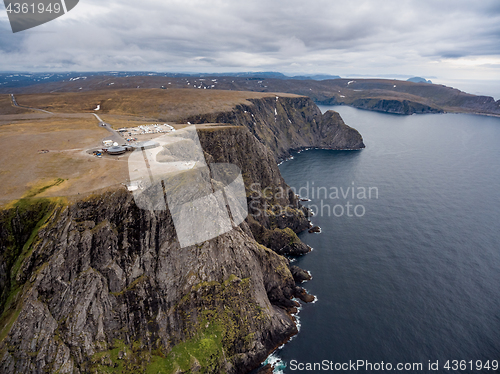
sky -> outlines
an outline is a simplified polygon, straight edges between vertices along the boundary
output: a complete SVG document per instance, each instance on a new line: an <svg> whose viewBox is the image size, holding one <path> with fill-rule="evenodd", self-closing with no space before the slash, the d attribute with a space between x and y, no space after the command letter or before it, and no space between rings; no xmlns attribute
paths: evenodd
<svg viewBox="0 0 500 374"><path fill-rule="evenodd" d="M500 0L251 0L241 1L231 0L81 0L75 8L56 20L22 32L12 33L4 4L0 4L0 71L131 71L202 72L277 71L287 74L331 74L346 77L352 76L389 77L418 76L440 80L500 80Z"/></svg>

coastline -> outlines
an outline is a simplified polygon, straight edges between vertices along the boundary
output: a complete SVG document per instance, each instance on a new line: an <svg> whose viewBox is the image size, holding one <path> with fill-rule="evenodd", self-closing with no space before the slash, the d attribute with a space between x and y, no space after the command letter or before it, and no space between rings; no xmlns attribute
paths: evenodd
<svg viewBox="0 0 500 374"><path fill-rule="evenodd" d="M307 304L313 304L317 303L318 299L317 295L312 295L304 287L307 295L313 296L314 300L310 301L299 300L296 298L292 300L300 304L298 305L295 312L291 312L290 314L294 321L297 328L297 332L291 335L280 344L271 350L268 354L267 358L260 364L258 368L253 369L249 374L283 374L282 370L287 366L278 355L280 350L300 333L301 327L300 319L299 315L304 306L302 303ZM321 149L327 149L329 148L309 147L291 150L291 155L277 164L278 167L285 162L290 161L294 159L293 153L299 154L308 150ZM312 279L312 275L310 271L306 269L302 269L308 274L310 278L296 283L297 284L301 284L307 282ZM286 257L290 263L296 262L297 256ZM301 256L305 256L313 250L309 245L310 251ZM310 227L314 226L311 220L309 220ZM298 195L296 196L302 201L303 201ZM354 149L344 149L352 151ZM316 233L321 233L321 230ZM314 213L309 216L312 217Z"/></svg>
<svg viewBox="0 0 500 374"><path fill-rule="evenodd" d="M31 346L25 345L34 337L23 332L32 324L43 324L54 320L53 326L66 332L61 338L56 329L44 333L44 346L53 347L61 340L67 359L66 365L94 370L127 363L114 356L114 349L130 350L124 342L145 341L145 357L139 361L143 367L164 360L179 364L183 358L176 358L184 344L199 344L202 339L213 340L217 367L231 373L241 373L258 366L274 351L296 335L300 326L297 301L314 302L316 298L301 287L303 277L292 273L289 257L312 251L295 234L310 227L308 216L296 195L288 194L268 200L265 195L257 196L256 204L249 206L249 217L239 228L186 250L180 250L169 212L144 212L134 204L131 193L121 186L69 198L31 226L25 224L38 198L61 194L61 190L38 189L44 193L19 201L28 211L16 218L15 209L5 212L1 225L3 231L19 226L26 227L28 243L23 235L8 245L8 254L0 253L1 264L6 270L0 277L6 285L2 298L5 315L13 323L5 326L5 337L0 344L0 350L7 352L1 359L7 373L14 372L16 365L32 365ZM281 156L313 148L344 148L346 144L362 145L361 134L345 125L339 115L323 115L308 97L281 97L277 101L274 95L269 98L257 99L245 106L238 105L230 111L216 113L217 122L235 122L233 126L200 126L198 135L207 163L232 163L241 169L247 187L254 182L263 190L286 190L287 186L280 173L277 161ZM75 328L75 318L61 319L58 315L63 308L70 317L85 299L77 295L84 295L103 310L100 335L94 335L94 319L85 317L83 325ZM83 345L73 331L82 331L89 341L87 353L78 356L73 350ZM278 211L265 215L251 214L265 211L268 201L292 214L284 217ZM196 359L192 364L208 368L207 358L195 352ZM138 311L133 317L120 317L117 327L114 315L126 312L131 308ZM44 362L52 364L56 358L52 350L44 351ZM213 116L200 116L192 122L205 123ZM208 311L215 326L204 323ZM29 311L38 303L42 304L34 316ZM33 295L49 293L41 302ZM233 319L248 321L241 327ZM152 325L142 326L143 321L156 321ZM50 300L60 300L57 309ZM102 291L92 294L93 287L97 287ZM114 168L121 168L123 163L114 163ZM129 359L139 360L130 352ZM302 134L304 128L311 132ZM219 259L216 263L207 259Z"/></svg>

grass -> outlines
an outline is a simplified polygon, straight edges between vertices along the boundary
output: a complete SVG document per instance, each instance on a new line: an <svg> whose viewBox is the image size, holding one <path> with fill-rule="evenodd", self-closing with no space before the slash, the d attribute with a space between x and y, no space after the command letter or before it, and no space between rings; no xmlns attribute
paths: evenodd
<svg viewBox="0 0 500 374"><path fill-rule="evenodd" d="M179 344L174 347L167 357L154 356L146 369L146 374L171 374L181 370L188 373L194 366L199 366L202 372L213 372L219 368L219 361L223 354L223 346L222 339L224 330L220 324L213 323L196 337L185 342Z"/></svg>
<svg viewBox="0 0 500 374"><path fill-rule="evenodd" d="M7 299L5 304L4 311L0 316L0 326L3 326L0 331L0 342L2 342L7 336L16 320L18 318L22 308L22 304L19 299L19 295L22 288L18 287L11 291L11 292Z"/></svg>
<svg viewBox="0 0 500 374"><path fill-rule="evenodd" d="M5 247L6 249L2 255L6 268L7 273L10 275L6 288L2 290L0 302L1 309L0 322L1 329L0 334L0 342L5 338L20 314L22 306L22 301L20 297L22 293L23 285L18 283L17 276L20 269L25 259L29 257L34 249L34 244L40 229L44 226L57 207L64 200L56 199L46 199L24 198L11 203L10 209L3 211L1 224L7 233ZM22 231L18 232L14 230L12 222L17 216L23 221Z"/></svg>
<svg viewBox="0 0 500 374"><path fill-rule="evenodd" d="M7 115L16 114L31 113L32 111L25 109L13 106L12 101L10 95L6 94L2 94L4 95L0 95L0 115Z"/></svg>
<svg viewBox="0 0 500 374"><path fill-rule="evenodd" d="M192 116L231 110L238 104L250 105L249 99L275 96L271 93L265 93L217 90L170 89L166 90L158 89L122 89L120 90L112 90L71 93L34 94L16 95L18 104L61 113L96 113L104 119L106 114L117 115L139 116L160 119L164 121L177 121ZM94 111L97 105L102 106L98 112Z"/></svg>
<svg viewBox="0 0 500 374"><path fill-rule="evenodd" d="M224 373L224 360L230 358L234 344L240 342L250 345L254 335L249 325L257 323L264 317L262 308L240 296L250 292L250 278L239 279L232 273L224 282L201 282L192 287L192 291L202 296L196 303L198 306L193 309L192 301L189 295L181 300L174 308L184 320L185 330L183 334L184 341L178 343L169 349L159 344L156 349L150 350L144 347L141 341L135 341L130 344L126 344L121 340L115 340L110 348L104 351L96 353L92 358L90 372L109 373L125 373L170 374L182 372L188 373L198 369L200 373Z"/></svg>
<svg viewBox="0 0 500 374"><path fill-rule="evenodd" d="M37 186L50 184L54 180L65 180L37 192L37 196L43 197L66 196L83 194L112 186L120 185L128 179L128 170L125 156L114 158L104 158L100 159L85 153L85 150L100 146L103 138L110 134L98 125L97 120L88 113L85 117L59 116L39 118L17 116L15 121L6 121L2 124L0 115L0 146L3 150L0 154L0 173L2 181L2 189L0 195L0 199L5 202L18 199L29 194L35 193ZM50 150L46 153L40 153L39 150Z"/></svg>
<svg viewBox="0 0 500 374"><path fill-rule="evenodd" d="M13 265L11 269L11 280L14 284L16 283L15 278L24 260L29 257L32 253L34 249L33 244L37 236L39 231L46 223L49 218L53 213L55 207L53 206L51 201L47 199L41 203L45 205L45 214L39 220L36 224L31 233L28 239L24 244ZM19 204L31 204L25 200L27 199L23 199L19 201ZM52 204L52 210L50 206L51 206Z"/></svg>
<svg viewBox="0 0 500 374"><path fill-rule="evenodd" d="M92 358L92 363L95 368L101 373L120 373L125 372L128 361L133 357L133 353L132 349L125 344L122 340L115 340L111 349L103 352L96 353ZM124 358L119 358L121 352Z"/></svg>
<svg viewBox="0 0 500 374"><path fill-rule="evenodd" d="M223 350L222 339L223 330L219 324L212 324L196 337L180 344L176 345L167 356L163 355L161 348L151 352L141 349L141 344L138 340L129 345L125 344L122 340L115 340L111 349L94 354L91 360L91 369L101 373L123 373L172 374L180 371L185 372L189 372L195 366L200 366L200 373L209 372L214 372L218 369Z"/></svg>
<svg viewBox="0 0 500 374"><path fill-rule="evenodd" d="M33 197L42 193L52 187L58 186L63 183L66 179L58 178L52 182L48 184L44 184L32 187L25 196L25 198L28 198Z"/></svg>
<svg viewBox="0 0 500 374"><path fill-rule="evenodd" d="M173 123L192 116L232 110L238 104L252 105L250 99L275 96L270 93L246 92L215 90L173 89L117 89L86 92L30 94L15 95L19 104L51 111L53 115L31 111L12 112L9 94L0 97L0 176L3 182L0 198L2 204L17 199L29 193L41 197L72 196L118 186L128 181L129 177L127 161L128 154L117 157L104 157L99 159L85 153L86 150L102 146L101 140L110 134L98 125L97 119L92 115L96 106L100 104L101 110L97 113L115 128L126 127L163 121ZM37 186L57 179L65 181L35 192ZM205 131L217 131L229 125L202 126ZM13 113L3 117L1 113ZM46 153L38 152L42 150L50 150Z"/></svg>

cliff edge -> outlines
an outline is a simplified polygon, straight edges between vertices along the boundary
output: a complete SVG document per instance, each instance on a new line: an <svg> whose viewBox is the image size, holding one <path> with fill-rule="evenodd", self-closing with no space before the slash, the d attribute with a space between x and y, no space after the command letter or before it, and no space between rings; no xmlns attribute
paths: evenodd
<svg viewBox="0 0 500 374"><path fill-rule="evenodd" d="M309 97L301 97L278 96L256 99L249 99L250 104L239 104L232 111L204 114L188 117L184 120L193 124L214 123L228 123L247 127L256 138L273 152L279 161L290 156L293 151L314 147L328 149L344 150L346 149L353 150L365 148L362 137L358 131L346 125L338 113L333 111L328 111L324 115Z"/></svg>
<svg viewBox="0 0 500 374"><path fill-rule="evenodd" d="M359 148L362 144L361 136L343 123L336 112L321 113L308 98L280 98L270 97L240 105L232 111L200 115L190 119L202 123L215 118L232 125L199 127L198 134L208 164L224 162L235 164L241 169L245 184L249 215L243 223L231 231L203 243L181 248L177 239L172 217L168 211L151 211L138 209L131 194L122 186L70 202L63 198L22 198L0 212L0 372L5 373L179 373L192 372L215 373L247 373L258 366L267 355L297 332L293 315L299 305L295 298L312 299L297 283L308 277L298 267L291 267L286 255L302 255L310 250L295 234L309 227L308 211L302 207L281 176L275 160L289 155L292 149L324 146L331 149Z"/></svg>

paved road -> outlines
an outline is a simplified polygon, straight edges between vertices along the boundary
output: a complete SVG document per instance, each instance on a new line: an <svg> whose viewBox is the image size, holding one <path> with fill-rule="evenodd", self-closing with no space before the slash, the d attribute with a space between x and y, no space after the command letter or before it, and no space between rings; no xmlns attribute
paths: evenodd
<svg viewBox="0 0 500 374"><path fill-rule="evenodd" d="M19 105L16 100L14 94L10 94L13 105L20 108L32 110L39 111L50 114L54 114L54 113L44 110L40 109L23 106Z"/></svg>
<svg viewBox="0 0 500 374"><path fill-rule="evenodd" d="M126 142L122 136L115 130L111 126L111 125L105 122L96 114L92 113L96 118L99 122L99 125L103 127L111 133L111 135L107 137L103 138L103 141L110 140L117 143L121 145L125 144ZM10 94L11 99L12 103L15 107L19 107L24 109L28 109L42 112L55 115L56 114L45 110L34 108L22 106L18 104L14 94ZM59 114L61 113L56 113Z"/></svg>
<svg viewBox="0 0 500 374"><path fill-rule="evenodd" d="M120 145L123 145L125 142L124 138L119 134L116 130L112 129L111 125L103 121L97 114L93 113L93 114L97 119L99 121L99 125L103 127L109 131L112 135L103 139L103 141L106 140L113 140L111 141L116 142Z"/></svg>
<svg viewBox="0 0 500 374"><path fill-rule="evenodd" d="M124 145L122 144L126 143L123 137L115 130L111 127L111 125L103 121L97 114L93 113L93 114L97 119L99 121L99 125L103 127L111 133L111 135L107 137L106 137L102 140L110 140L119 144L120 145ZM18 104L14 94L10 94L11 99L14 106L19 107L24 109L28 109L32 110L39 111L50 114L55 114L53 113L45 110L34 108L22 106Z"/></svg>

